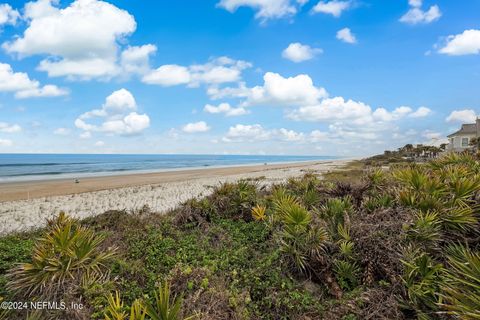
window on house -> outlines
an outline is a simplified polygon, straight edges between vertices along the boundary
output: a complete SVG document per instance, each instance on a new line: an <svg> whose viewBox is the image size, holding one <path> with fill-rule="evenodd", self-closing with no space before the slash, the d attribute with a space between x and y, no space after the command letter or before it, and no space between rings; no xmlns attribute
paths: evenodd
<svg viewBox="0 0 480 320"><path fill-rule="evenodd" d="M468 147L469 143L469 138L462 138L461 143L462 147Z"/></svg>

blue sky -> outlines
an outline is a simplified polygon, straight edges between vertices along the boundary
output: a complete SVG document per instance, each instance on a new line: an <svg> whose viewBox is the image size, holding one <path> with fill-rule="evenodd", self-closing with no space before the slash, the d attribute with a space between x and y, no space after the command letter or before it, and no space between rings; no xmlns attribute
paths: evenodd
<svg viewBox="0 0 480 320"><path fill-rule="evenodd" d="M457 2L442 0L357 0L347 1L291 0L113 1L106 2L94 0L60 1L39 0L34 2L13 1L0 3L0 152L280 154L356 156L372 154L411 143L439 143L462 123L474 121L480 105L480 2L475 0Z"/></svg>

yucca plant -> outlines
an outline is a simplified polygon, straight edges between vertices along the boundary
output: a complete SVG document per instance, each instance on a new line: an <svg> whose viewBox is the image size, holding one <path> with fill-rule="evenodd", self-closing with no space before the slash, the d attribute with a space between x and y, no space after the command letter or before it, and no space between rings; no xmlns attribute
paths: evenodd
<svg viewBox="0 0 480 320"><path fill-rule="evenodd" d="M454 316L459 319L480 319L480 252L475 252L464 246L458 244L450 246L447 250L448 267L445 272L445 281L442 286L442 295L444 302L440 304L441 308L449 314Z"/></svg>
<svg viewBox="0 0 480 320"><path fill-rule="evenodd" d="M116 291L114 297L111 292L107 298L108 304L107 308L105 312L105 320L144 320L146 315L144 307L141 301L137 299L133 303L130 307L129 306L130 311L127 315L127 311L125 309L124 304L120 297L119 291Z"/></svg>
<svg viewBox="0 0 480 320"><path fill-rule="evenodd" d="M80 225L77 220L72 219L62 212L56 219L49 221L49 227L37 242L33 251L31 263L22 263L8 272L9 281L7 285L14 292L30 296L35 294L44 297L51 297L60 292L70 283L79 284L85 276L104 276L107 272L107 263L115 255L115 249L102 250L101 245L105 237L94 232L94 231Z"/></svg>
<svg viewBox="0 0 480 320"><path fill-rule="evenodd" d="M120 295L118 291L116 291L114 296L110 293L107 298L108 304L107 309L105 313L105 320L123 320L127 319L127 314L124 309L124 305L122 300L120 299Z"/></svg>
<svg viewBox="0 0 480 320"><path fill-rule="evenodd" d="M153 297L154 301L148 301L148 300L144 302L145 312L151 320L180 320L180 315L182 303L182 298L180 297L172 296L170 286L167 282L164 282L159 285L158 289L154 292ZM190 319L194 319L194 316L189 317L183 319L185 320Z"/></svg>
<svg viewBox="0 0 480 320"><path fill-rule="evenodd" d="M252 217L257 221L265 221L267 217L266 214L266 206L262 205L256 205L252 210Z"/></svg>

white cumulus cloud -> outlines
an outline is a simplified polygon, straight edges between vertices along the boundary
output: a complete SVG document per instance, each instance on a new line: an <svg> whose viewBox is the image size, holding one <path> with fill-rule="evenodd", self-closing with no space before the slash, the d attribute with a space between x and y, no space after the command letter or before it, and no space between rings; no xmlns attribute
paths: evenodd
<svg viewBox="0 0 480 320"><path fill-rule="evenodd" d="M14 25L16 24L17 20L20 16L20 15L18 11L13 9L9 4L0 4L0 26L7 24Z"/></svg>
<svg viewBox="0 0 480 320"><path fill-rule="evenodd" d="M123 71L119 61L119 51L126 36L134 32L136 28L136 23L134 17L126 11L104 1L94 0L75 0L63 9L58 7L59 2L52 0L39 0L25 4L23 17L27 24L27 28L21 36L15 38L11 41L3 43L3 48L8 52L22 57L36 55L48 55L39 64L38 69L46 72L53 77L65 76L76 79L105 78L117 75ZM154 52L152 45L145 47L127 48L123 57L127 69L132 69L132 58L135 71L145 65L145 57Z"/></svg>
<svg viewBox="0 0 480 320"><path fill-rule="evenodd" d="M14 72L9 64L4 63L0 63L0 92L14 92L16 98L23 99L21 98L42 97L53 97L67 95L68 91L65 89L60 88L54 85L49 85L41 86L37 80L30 79L27 73L21 72Z"/></svg>
<svg viewBox="0 0 480 320"><path fill-rule="evenodd" d="M319 48L313 48L308 45L304 45L300 43L296 42L297 43L291 43L287 48L283 50L282 55L284 58L292 61L297 63L309 60L314 58L318 54L324 52Z"/></svg>
<svg viewBox="0 0 480 320"><path fill-rule="evenodd" d="M251 63L240 60L236 60L226 57L220 57L203 64L191 65L187 67L178 65L164 65L145 74L142 79L143 83L165 86L186 85L190 87L196 87L202 84L213 85L236 82L240 80L242 71L247 68L251 67Z"/></svg>
<svg viewBox="0 0 480 320"><path fill-rule="evenodd" d="M473 123L476 121L477 115L475 111L471 109L465 109L463 110L455 110L451 112L449 116L445 119L447 123L448 122L469 123Z"/></svg>
<svg viewBox="0 0 480 320"><path fill-rule="evenodd" d="M249 113L249 111L242 107L233 108L230 104L226 103L221 103L217 106L215 106L210 104L206 104L204 108L204 111L208 113L215 114L224 114L227 116L239 116L244 115Z"/></svg>
<svg viewBox="0 0 480 320"><path fill-rule="evenodd" d="M221 0L217 5L217 6L226 10L233 13L240 7L244 7L243 6L252 8L257 11L255 17L264 21L269 19L280 18L293 15L297 13L297 8L294 1L289 0ZM306 0L297 0L298 5L302 5L306 3Z"/></svg>
<svg viewBox="0 0 480 320"><path fill-rule="evenodd" d="M439 53L454 56L466 55L475 54L480 54L480 30L470 29L471 30L466 30L462 33L457 35L450 35L447 39L446 43L443 47L439 49Z"/></svg>
<svg viewBox="0 0 480 320"><path fill-rule="evenodd" d="M244 98L243 106L261 105L282 106L295 106L313 104L317 103L320 99L329 96L324 88L317 87L313 84L313 80L306 74L302 74L292 77L286 78L277 73L268 72L263 76L264 84L261 86L256 86L252 88L248 88L243 82L236 88L228 87L220 89L216 88L210 88L207 92L212 99L220 99L225 97L238 98Z"/></svg>
<svg viewBox="0 0 480 320"><path fill-rule="evenodd" d="M442 14L438 5L433 5L426 11L422 10L422 6L423 2L420 0L409 0L410 9L400 18L400 22L414 25L422 23L427 24L435 21L439 19L442 15Z"/></svg>
<svg viewBox="0 0 480 320"><path fill-rule="evenodd" d="M200 122L189 123L185 125L182 127L182 131L188 133L200 133L209 131L211 129L207 124L207 123L203 121L198 121Z"/></svg>
<svg viewBox="0 0 480 320"><path fill-rule="evenodd" d="M357 42L357 40L355 36L351 31L349 28L342 28L344 29L339 30L336 35L337 39L347 43L353 44Z"/></svg>
<svg viewBox="0 0 480 320"><path fill-rule="evenodd" d="M101 109L95 109L87 112L79 116L75 121L75 126L87 132L83 138L89 138L92 132L102 132L107 134L128 135L135 135L141 133L150 126L150 119L147 114L139 114L136 112L137 108L136 102L132 94L127 89L121 89L114 92L106 98L106 100ZM92 121L97 120L96 123Z"/></svg>
<svg viewBox="0 0 480 320"><path fill-rule="evenodd" d="M11 124L4 122L0 122L0 132L5 133L16 133L21 131L23 129L17 124Z"/></svg>
<svg viewBox="0 0 480 320"><path fill-rule="evenodd" d="M298 132L294 130L284 128L276 129L267 129L259 124L248 125L238 124L234 126L231 126L226 134L222 139L223 142L244 142L267 141L273 141L293 143L301 143L310 142L315 143L326 139L329 134L316 130L315 130L310 133Z"/></svg>
<svg viewBox="0 0 480 320"><path fill-rule="evenodd" d="M423 107L420 107L414 112L409 115L409 117L416 118L420 118L425 117L431 114L432 113L431 109L421 106Z"/></svg>
<svg viewBox="0 0 480 320"><path fill-rule="evenodd" d="M226 135L222 140L225 142L230 142L234 141L239 142L243 141L266 140L270 138L271 133L265 129L259 124L249 125L237 124L237 125L230 127Z"/></svg>
<svg viewBox="0 0 480 320"><path fill-rule="evenodd" d="M342 13L346 10L350 9L352 6L352 2L350 1L345 1L333 0L331 1L321 1L316 4L313 8L312 11L315 13L320 13L329 14L335 17L340 17Z"/></svg>
<svg viewBox="0 0 480 320"><path fill-rule="evenodd" d="M144 74L150 71L150 56L154 54L157 50L157 46L150 44L139 46L130 46L123 51L122 50L121 56L120 63L125 72L128 73Z"/></svg>

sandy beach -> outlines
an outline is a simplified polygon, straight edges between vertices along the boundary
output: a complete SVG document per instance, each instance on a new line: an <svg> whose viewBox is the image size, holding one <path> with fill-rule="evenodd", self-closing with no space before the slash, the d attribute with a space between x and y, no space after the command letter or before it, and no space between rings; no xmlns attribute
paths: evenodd
<svg viewBox="0 0 480 320"><path fill-rule="evenodd" d="M307 171L319 173L335 170L343 166L351 160L327 160L301 163L276 164L198 169L126 175L85 178L81 179L80 183L75 183L72 179L6 183L0 184L0 234L4 234L43 226L46 219L64 211L73 216L79 218L97 215L109 210L126 210L133 213L146 205L153 211L164 212L172 209L188 199L208 194L211 187L227 181L234 181L245 178L256 178L263 177L261 183L266 185L284 181L290 177L299 177Z"/></svg>

